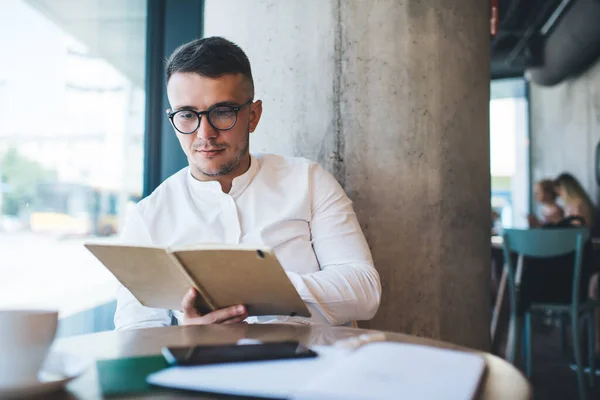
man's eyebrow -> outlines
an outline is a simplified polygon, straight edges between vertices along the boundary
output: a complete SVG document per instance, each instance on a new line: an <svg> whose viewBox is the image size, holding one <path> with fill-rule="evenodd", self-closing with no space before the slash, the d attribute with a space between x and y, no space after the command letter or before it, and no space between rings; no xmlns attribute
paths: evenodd
<svg viewBox="0 0 600 400"><path fill-rule="evenodd" d="M185 110L187 111L191 110L193 111L197 111L197 108L192 106L181 106L179 107L174 107L174 110L179 111Z"/></svg>
<svg viewBox="0 0 600 400"><path fill-rule="evenodd" d="M240 103L233 101L223 101L214 104L210 106L207 110L212 107L225 106L235 107L240 105ZM182 106L174 108L174 110L178 111L185 110L199 111L196 107L190 106Z"/></svg>
<svg viewBox="0 0 600 400"><path fill-rule="evenodd" d="M235 107L240 105L239 103L232 101L221 101L223 102L219 102L212 105L211 107L224 106L228 106Z"/></svg>

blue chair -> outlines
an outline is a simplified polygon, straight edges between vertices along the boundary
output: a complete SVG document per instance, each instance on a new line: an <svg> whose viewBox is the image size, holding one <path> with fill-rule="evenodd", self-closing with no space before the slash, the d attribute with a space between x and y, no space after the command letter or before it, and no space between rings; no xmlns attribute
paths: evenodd
<svg viewBox="0 0 600 400"><path fill-rule="evenodd" d="M503 247L508 273L508 282L511 311L511 324L508 343L508 361L514 363L518 350L521 334L523 334L523 344L525 367L525 371L528 378L532 376L531 321L532 313L551 311L559 317L569 316L571 321L572 341L574 354L577 367L577 375L580 398L586 399L586 386L580 346L581 328L580 321L587 322L588 331L589 375L589 385L594 386L594 310L600 306L600 302L591 300L581 301L580 296L580 288L582 273L583 248L590 235L588 228L567 228L518 230L508 229L503 232ZM523 270L527 266L523 262L523 257L549 258L574 253L574 259L571 303L561 304L532 303L525 311L523 317L517 313L520 297L520 281ZM515 269L512 253L519 254L519 262Z"/></svg>

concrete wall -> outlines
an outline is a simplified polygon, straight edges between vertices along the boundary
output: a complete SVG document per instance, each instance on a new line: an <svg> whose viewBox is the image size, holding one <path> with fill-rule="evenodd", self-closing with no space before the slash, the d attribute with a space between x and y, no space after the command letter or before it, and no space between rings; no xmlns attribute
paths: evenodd
<svg viewBox="0 0 600 400"><path fill-rule="evenodd" d="M342 184L353 201L383 283L383 300L376 318L362 326L427 336L479 348L489 347L490 306L489 301L489 250L490 214L488 106L489 96L489 39L488 4L479 0L375 1L306 0L302 1L243 1L206 0L205 35L223 35L245 48L253 65L258 97L265 101L263 119L251 139L251 150L303 156L322 162Z"/></svg>
<svg viewBox="0 0 600 400"><path fill-rule="evenodd" d="M533 182L545 178L552 178L564 171L572 173L582 184L597 204L600 199L598 188L595 182L594 164L595 148L600 138L600 61L581 76L549 88L532 84L530 93L531 115L531 157Z"/></svg>
<svg viewBox="0 0 600 400"><path fill-rule="evenodd" d="M334 88L335 55L334 50L335 35L334 16L334 1L326 0L282 1L251 0L247 1L229 0L207 0L205 4L205 17L204 36L220 35L236 42L247 54L251 62L256 91L255 98L263 100L263 115L257 130L251 135L251 151L301 156L317 161L329 170L333 169L337 122L333 116L335 107Z"/></svg>

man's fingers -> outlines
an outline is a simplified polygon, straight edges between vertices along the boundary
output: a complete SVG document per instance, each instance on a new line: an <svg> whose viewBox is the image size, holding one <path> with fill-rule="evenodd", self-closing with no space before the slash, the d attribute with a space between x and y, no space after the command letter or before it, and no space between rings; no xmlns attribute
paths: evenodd
<svg viewBox="0 0 600 400"><path fill-rule="evenodd" d="M184 313L184 317L183 321L184 325L204 325L206 324L237 323L241 322L249 316L244 305L238 305L216 310L202 316L195 308L195 303L197 296L197 292L192 288L185 296L182 302L182 309Z"/></svg>
<svg viewBox="0 0 600 400"><path fill-rule="evenodd" d="M185 318L196 318L201 316L195 308L195 304L197 296L197 292L194 288L190 288L184 297L181 304L183 313Z"/></svg>
<svg viewBox="0 0 600 400"><path fill-rule="evenodd" d="M214 319L208 316L208 313L207 315L200 317L188 319L184 320L183 325L197 325L220 324L237 324L235 323L248 324L244 321L247 317L247 315L242 316L229 319L224 321L214 322L213 323Z"/></svg>
<svg viewBox="0 0 600 400"><path fill-rule="evenodd" d="M226 320L221 322L223 324L228 324L239 323L243 321L248 317L247 313L244 313L243 315Z"/></svg>
<svg viewBox="0 0 600 400"><path fill-rule="evenodd" d="M203 316L211 320L207 323L222 323L228 320L235 318L243 317L242 320L247 317L247 313L245 307L242 305L238 305L216 310Z"/></svg>

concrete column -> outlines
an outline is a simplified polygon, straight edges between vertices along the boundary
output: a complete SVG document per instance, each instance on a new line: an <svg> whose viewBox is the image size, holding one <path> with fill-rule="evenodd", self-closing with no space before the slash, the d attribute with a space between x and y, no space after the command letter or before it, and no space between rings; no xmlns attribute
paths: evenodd
<svg viewBox="0 0 600 400"><path fill-rule="evenodd" d="M289 2L267 1L230 2L219 0L206 0L205 35L225 35L246 49L253 64L258 93L265 101L264 121L251 139L252 149L305 156L322 162L338 178L353 201L383 283L383 301L376 317L362 326L432 337L481 349L489 348L490 304L490 185L488 117L489 93L489 36L488 3L479 0L365 1L318 0Z"/></svg>
<svg viewBox="0 0 600 400"><path fill-rule="evenodd" d="M488 117L489 91L489 42L488 3L477 0L417 1L340 2L339 90L340 104L340 152L343 156L341 178L355 205L373 252L384 286L384 298L380 311L368 326L433 337L481 348L488 346L490 312L489 281L490 189Z"/></svg>

